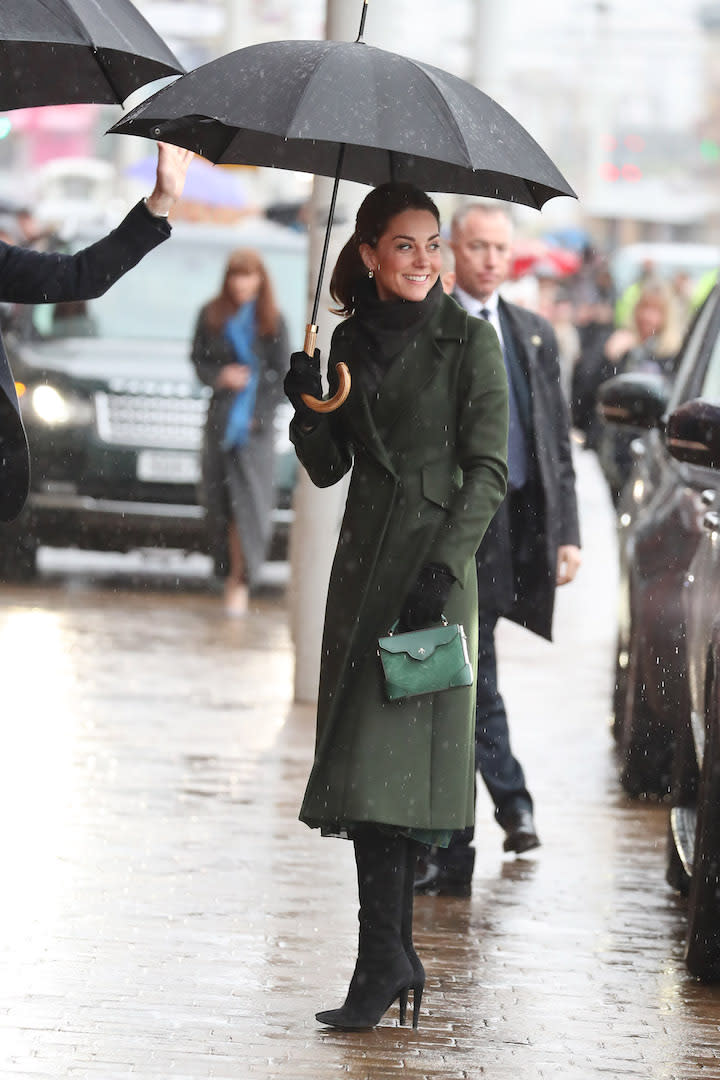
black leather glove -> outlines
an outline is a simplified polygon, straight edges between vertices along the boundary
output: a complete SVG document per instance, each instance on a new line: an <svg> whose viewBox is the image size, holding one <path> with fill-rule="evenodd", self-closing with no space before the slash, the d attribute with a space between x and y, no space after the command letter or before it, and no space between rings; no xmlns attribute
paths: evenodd
<svg viewBox="0 0 720 1080"><path fill-rule="evenodd" d="M398 630L404 632L423 628L439 622L452 586L456 579L444 564L426 564L420 571L416 581L406 599L399 619Z"/></svg>
<svg viewBox="0 0 720 1080"><path fill-rule="evenodd" d="M307 426L311 424L315 426L318 421L318 414L306 406L301 397L303 393L312 395L317 398L322 398L323 392L320 371L320 349L315 349L312 359L304 351L292 352L290 359L290 369L286 375L283 384L286 395L296 410L296 417L302 425Z"/></svg>

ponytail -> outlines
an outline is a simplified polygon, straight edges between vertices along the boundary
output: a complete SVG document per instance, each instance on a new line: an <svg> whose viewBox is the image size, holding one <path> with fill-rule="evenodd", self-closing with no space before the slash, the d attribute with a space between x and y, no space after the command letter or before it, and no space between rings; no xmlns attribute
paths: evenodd
<svg viewBox="0 0 720 1080"><path fill-rule="evenodd" d="M339 253L332 275L329 288L331 296L338 306L330 310L335 314L347 317L353 313L357 285L361 278L367 275L367 270L359 252L360 241L356 230Z"/></svg>

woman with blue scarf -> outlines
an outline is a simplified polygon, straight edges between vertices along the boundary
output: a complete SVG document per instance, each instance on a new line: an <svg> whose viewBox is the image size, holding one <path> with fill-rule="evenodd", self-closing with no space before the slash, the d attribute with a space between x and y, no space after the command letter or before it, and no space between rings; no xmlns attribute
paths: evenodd
<svg viewBox="0 0 720 1080"><path fill-rule="evenodd" d="M282 379L287 365L288 342L284 320L277 308L268 274L257 252L241 248L230 255L220 293L200 310L194 337L191 357L199 378L213 390L206 426L203 453L202 490L216 575L225 580L225 610L232 615L243 615L247 612L249 591L256 584L270 538L273 501L273 420L276 407L283 397Z"/></svg>

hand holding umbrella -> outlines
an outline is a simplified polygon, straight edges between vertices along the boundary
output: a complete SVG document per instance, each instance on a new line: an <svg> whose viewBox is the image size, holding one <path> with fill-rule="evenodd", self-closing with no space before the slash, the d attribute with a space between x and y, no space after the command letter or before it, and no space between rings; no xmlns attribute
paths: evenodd
<svg viewBox="0 0 720 1080"><path fill-rule="evenodd" d="M147 209L155 216L166 216L182 194L188 168L194 156L192 152L176 146L160 142L158 146L158 157L155 186L151 194L146 200Z"/></svg>

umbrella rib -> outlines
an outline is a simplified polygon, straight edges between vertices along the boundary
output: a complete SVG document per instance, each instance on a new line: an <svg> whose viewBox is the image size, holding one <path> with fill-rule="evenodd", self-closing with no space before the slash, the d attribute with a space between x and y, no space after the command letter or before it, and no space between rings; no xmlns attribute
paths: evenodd
<svg viewBox="0 0 720 1080"><path fill-rule="evenodd" d="M66 0L60 0L66 12L66 19L75 26L79 33L85 40L87 44L94 48L94 44L84 24L77 14ZM40 4L47 11L49 15L57 17L55 12L52 11L46 0L39 0Z"/></svg>
<svg viewBox="0 0 720 1080"><path fill-rule="evenodd" d="M94 58L114 95L118 103L122 103L126 95L122 94L114 82L107 66L102 60L95 44L85 25L71 6L66 0L61 0L68 22L73 24L92 52ZM49 14L53 14L46 0L38 0Z"/></svg>
<svg viewBox="0 0 720 1080"><path fill-rule="evenodd" d="M435 90L438 94L444 110L449 121L459 138L466 155L466 159L473 172L476 171L472 163L467 143L462 131L445 99L444 95L440 89L420 63L410 58L406 58L409 62Z"/></svg>
<svg viewBox="0 0 720 1080"><path fill-rule="evenodd" d="M322 56L314 68L311 76L308 77L304 88L294 107L292 115L286 127L286 133L294 121L306 96L309 91L314 78L318 73L325 62L332 54L333 50L329 48Z"/></svg>

